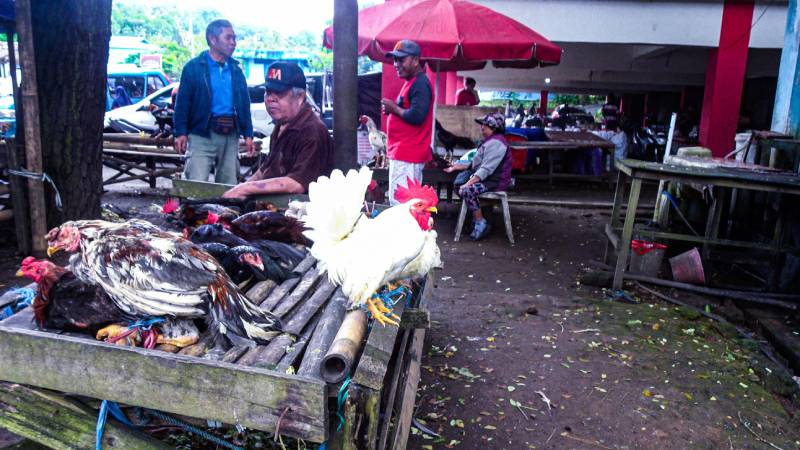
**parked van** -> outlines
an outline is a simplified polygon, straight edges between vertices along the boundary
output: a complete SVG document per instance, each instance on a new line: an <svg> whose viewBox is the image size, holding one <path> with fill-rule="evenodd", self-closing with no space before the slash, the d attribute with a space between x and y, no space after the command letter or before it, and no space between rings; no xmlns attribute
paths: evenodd
<svg viewBox="0 0 800 450"><path fill-rule="evenodd" d="M107 105L107 110L111 110L111 105L116 87L121 86L125 89L132 102L136 103L148 96L170 84L169 78L160 70L138 67L134 65L116 65L108 67L107 82L108 86Z"/></svg>

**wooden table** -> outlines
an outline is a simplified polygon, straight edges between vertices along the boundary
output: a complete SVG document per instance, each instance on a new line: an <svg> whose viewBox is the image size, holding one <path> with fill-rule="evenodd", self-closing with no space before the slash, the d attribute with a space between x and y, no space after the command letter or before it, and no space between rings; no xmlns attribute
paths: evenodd
<svg viewBox="0 0 800 450"><path fill-rule="evenodd" d="M758 172L754 170L692 167L665 164L628 159L615 160L615 166L619 171L610 223L605 226L605 233L608 239L605 255L605 262L609 263L614 249L616 249L617 260L614 274L613 289L621 289L634 229L635 216L643 180L666 181L712 185L718 187L732 189L745 189L783 194L800 195L800 176L784 172ZM717 245L765 250L782 253L799 251L784 245L779 221L772 244L758 243L725 239L718 239L717 233L722 209L715 201L710 212L704 236L698 236L649 230L637 227L635 231L638 236L702 243L704 246ZM621 235L617 233L621 221L620 212L629 178L631 183L626 213Z"/></svg>
<svg viewBox="0 0 800 450"><path fill-rule="evenodd" d="M103 148L103 165L117 171L117 173L102 182L106 185L115 184L135 180L147 181L151 188L155 188L157 177L169 177L183 170L184 156L167 150L155 152L151 151L127 150ZM157 169L157 163L166 164L162 167Z"/></svg>
<svg viewBox="0 0 800 450"><path fill-rule="evenodd" d="M561 151L572 150L586 148L600 148L604 151L613 155L615 144L607 140L588 132L552 131L545 131L549 141L534 141L510 142L508 146L512 149L539 150L544 150L548 152L548 172L546 177L551 185L554 178L570 179L579 178L585 179L590 176L585 175L567 174L561 173L555 174L553 168L553 161L552 152L556 150ZM537 175L517 175L516 178L525 179L532 179L538 177Z"/></svg>
<svg viewBox="0 0 800 450"><path fill-rule="evenodd" d="M441 198L441 192L442 188L446 188L446 199L448 202L452 202L453 192L453 184L458 174L445 172L441 169L423 169L423 184L435 185L437 190L437 195ZM389 181L388 168L380 169L373 169L373 178L376 182L388 184Z"/></svg>

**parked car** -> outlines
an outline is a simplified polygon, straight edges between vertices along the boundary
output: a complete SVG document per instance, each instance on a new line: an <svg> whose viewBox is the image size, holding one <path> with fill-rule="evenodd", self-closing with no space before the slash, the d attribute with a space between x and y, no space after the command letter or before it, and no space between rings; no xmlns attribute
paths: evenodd
<svg viewBox="0 0 800 450"><path fill-rule="evenodd" d="M583 108L563 104L556 107L551 116L552 125L563 128L567 126L578 126L581 124L589 124L594 123L594 119L592 115L587 113Z"/></svg>
<svg viewBox="0 0 800 450"><path fill-rule="evenodd" d="M158 90L132 105L122 107L106 112L104 123L105 131L120 132L137 132L141 130L151 133L157 129L156 121L149 108L151 104L155 104L160 108L167 106L171 101L171 95L173 88L177 87L179 83L172 83ZM260 101L251 103L251 116L255 136L262 138L270 136L274 127L265 107L262 92ZM251 92L251 102L253 97Z"/></svg>
<svg viewBox="0 0 800 450"><path fill-rule="evenodd" d="M152 94L170 84L170 80L164 73L159 70L138 67L134 65L116 65L108 67L107 82L108 87L107 104L107 110L111 109L110 99L113 103L113 95L117 86L122 86L126 91L132 102L135 103Z"/></svg>

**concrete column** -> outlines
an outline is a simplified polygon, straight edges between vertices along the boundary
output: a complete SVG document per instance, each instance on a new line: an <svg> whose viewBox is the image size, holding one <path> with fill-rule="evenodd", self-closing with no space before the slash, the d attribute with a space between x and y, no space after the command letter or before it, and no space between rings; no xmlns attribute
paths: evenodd
<svg viewBox="0 0 800 450"><path fill-rule="evenodd" d="M798 0L790 0L787 13L787 22L779 72L771 130L792 135L796 138L800 137L800 57L798 57L798 49L800 45L800 14L798 14Z"/></svg>
<svg viewBox="0 0 800 450"><path fill-rule="evenodd" d="M743 88L754 6L753 0L725 0L718 48L710 49L700 127L700 141L703 146L711 149L714 156L723 156L733 149Z"/></svg>
<svg viewBox="0 0 800 450"><path fill-rule="evenodd" d="M457 74L454 70L446 73L446 104L451 105L455 105L456 101L456 94L458 90L462 87L459 83Z"/></svg>
<svg viewBox="0 0 800 450"><path fill-rule="evenodd" d="M549 93L547 90L544 90L540 91L540 98L539 115L543 117L547 117L547 111L548 97Z"/></svg>

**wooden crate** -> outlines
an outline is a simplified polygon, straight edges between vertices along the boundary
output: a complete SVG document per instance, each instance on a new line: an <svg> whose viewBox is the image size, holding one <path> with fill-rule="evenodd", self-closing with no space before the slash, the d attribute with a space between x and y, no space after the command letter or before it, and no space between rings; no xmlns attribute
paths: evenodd
<svg viewBox="0 0 800 450"><path fill-rule="evenodd" d="M340 322L345 310L346 299L316 267L316 262L310 255L294 269L300 275L278 285L269 281L250 286L245 292L252 301L280 316L288 333L275 338L268 344L251 348L209 349L210 335L201 336L200 342L177 353L119 346L97 341L88 336L35 329L29 308L0 323L0 380L143 407L191 417L214 420L269 432L279 429L281 434L314 442L330 441L331 448L353 448L349 442L371 442L366 448L379 448L379 440L394 442L405 438L389 438L390 422L395 424L392 433L409 434L410 411L393 422L380 420L379 407L389 419L393 408L413 408L424 329L375 326L369 331L353 373L346 413L354 416L334 440L336 397L340 385L329 385L320 378L319 366ZM427 280L414 296L413 307L405 310L403 321L414 326L425 326L426 313L416 304L430 297L432 284ZM314 352L305 352L307 344L321 341L320 347ZM365 418L366 427L357 426L355 417ZM397 312L402 314L404 307L398 304Z"/></svg>

